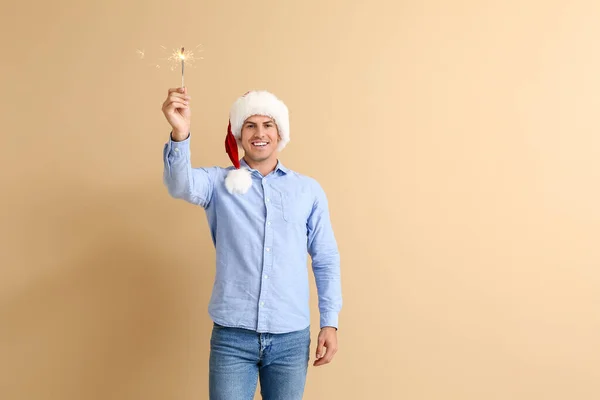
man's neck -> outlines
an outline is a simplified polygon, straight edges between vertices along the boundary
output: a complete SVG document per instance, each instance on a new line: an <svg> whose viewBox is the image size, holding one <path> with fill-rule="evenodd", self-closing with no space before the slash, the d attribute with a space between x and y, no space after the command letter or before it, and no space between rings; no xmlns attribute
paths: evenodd
<svg viewBox="0 0 600 400"><path fill-rule="evenodd" d="M276 167L278 162L277 158L272 159L268 159L261 162L255 162L244 157L246 164L252 169L259 171L263 177L274 171Z"/></svg>

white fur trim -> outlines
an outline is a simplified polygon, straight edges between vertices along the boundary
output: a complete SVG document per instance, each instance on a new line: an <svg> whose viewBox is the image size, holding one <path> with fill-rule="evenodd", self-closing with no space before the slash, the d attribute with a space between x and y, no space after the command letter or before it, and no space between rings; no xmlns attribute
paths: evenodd
<svg viewBox="0 0 600 400"><path fill-rule="evenodd" d="M252 91L247 94L237 99L232 106L230 112L230 120L232 133L239 143L241 139L241 130L244 122L250 117L254 115L261 115L273 118L276 122L281 139L278 145L278 150L281 151L287 144L290 140L289 119L289 112L286 105L274 95L266 91Z"/></svg>
<svg viewBox="0 0 600 400"><path fill-rule="evenodd" d="M225 181L225 185L230 194L244 194L248 191L252 184L252 180L250 171L246 167L242 167L239 169L233 169L229 171L226 177Z"/></svg>

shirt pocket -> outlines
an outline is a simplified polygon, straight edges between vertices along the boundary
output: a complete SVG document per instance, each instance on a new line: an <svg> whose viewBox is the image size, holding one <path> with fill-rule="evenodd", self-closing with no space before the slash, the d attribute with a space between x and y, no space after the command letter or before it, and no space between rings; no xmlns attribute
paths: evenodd
<svg viewBox="0 0 600 400"><path fill-rule="evenodd" d="M307 209L309 205L307 198L303 194L289 193L277 191L281 205L282 214L284 221L291 223L307 224L306 223L308 216Z"/></svg>

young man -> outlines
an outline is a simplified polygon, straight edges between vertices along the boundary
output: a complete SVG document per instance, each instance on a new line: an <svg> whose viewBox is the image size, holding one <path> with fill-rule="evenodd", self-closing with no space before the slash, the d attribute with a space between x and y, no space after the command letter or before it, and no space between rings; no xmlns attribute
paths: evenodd
<svg viewBox="0 0 600 400"><path fill-rule="evenodd" d="M307 255L311 256L313 270L317 287L320 316L320 329L314 366L324 365L331 361L337 350L338 315L342 305L339 253L330 220L326 195L317 181L286 168L278 159L278 154L290 140L288 109L285 104L271 93L264 91L251 91L237 99L231 107L225 147L234 166L226 168L216 167L192 168L190 160L190 97L185 88L169 89L162 110L172 128L171 136L164 148L164 182L170 195L205 208L216 253L216 275L209 306L209 315L213 321L209 365L209 399L252 400L259 377L263 399L301 400L304 391L310 348L309 286L308 282ZM243 159L238 159L238 144L245 152Z"/></svg>

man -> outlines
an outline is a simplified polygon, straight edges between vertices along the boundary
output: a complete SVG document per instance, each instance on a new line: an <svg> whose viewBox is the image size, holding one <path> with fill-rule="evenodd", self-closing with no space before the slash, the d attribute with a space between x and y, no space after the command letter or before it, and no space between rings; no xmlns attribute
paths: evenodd
<svg viewBox="0 0 600 400"><path fill-rule="evenodd" d="M262 399L301 400L304 391L310 348L309 287L308 283L307 254L311 257L317 287L320 315L320 327L314 367L330 363L337 350L338 315L342 305L339 252L330 222L327 198L320 185L315 180L288 169L278 160L278 154L290 140L288 109L282 101L267 91L251 91L237 99L231 107L225 147L233 166L226 168L216 167L192 168L190 160L190 98L186 88L169 89L162 110L172 128L170 138L164 147L164 181L170 195L205 208L216 255L216 274L209 306L209 314L213 322L209 363L209 399L237 400L252 399L260 377ZM238 159L238 145L244 149L244 158Z"/></svg>

